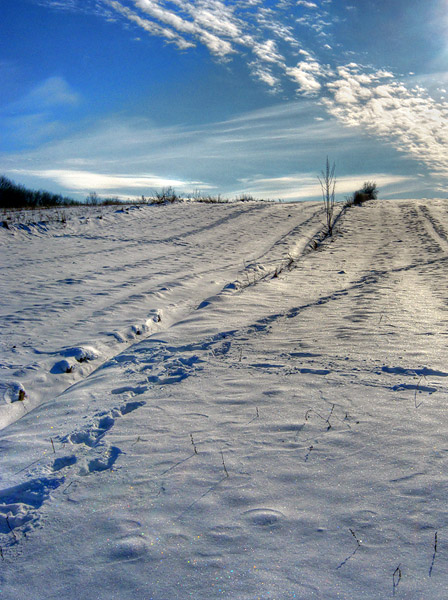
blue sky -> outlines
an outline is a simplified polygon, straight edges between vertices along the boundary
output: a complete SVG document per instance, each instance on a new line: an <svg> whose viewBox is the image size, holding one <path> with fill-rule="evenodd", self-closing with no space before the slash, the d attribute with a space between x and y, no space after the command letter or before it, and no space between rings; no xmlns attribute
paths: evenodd
<svg viewBox="0 0 448 600"><path fill-rule="evenodd" d="M135 197L172 185L180 193L199 191L231 197L244 193L271 199L314 199L320 195L317 177L328 157L336 163L338 199L342 199L368 180L376 180L382 198L448 197L448 0L15 0L2 3L0 27L0 172L21 183L83 199L92 190L103 196Z"/></svg>

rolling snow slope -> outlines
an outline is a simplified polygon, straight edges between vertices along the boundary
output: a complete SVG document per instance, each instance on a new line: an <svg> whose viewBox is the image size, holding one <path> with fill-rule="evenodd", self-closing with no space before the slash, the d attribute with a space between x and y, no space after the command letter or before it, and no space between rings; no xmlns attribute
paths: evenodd
<svg viewBox="0 0 448 600"><path fill-rule="evenodd" d="M135 341L167 327L192 311L205 298L240 278L242 286L278 268L287 260L300 254L315 232L321 227L322 211L318 204L284 205L249 203L207 205L192 203L167 206L134 206L127 208L68 208L66 221L61 219L59 210L49 211L49 221L0 229L1 264L0 269L0 378L0 393L5 401L0 407L0 428L22 416L24 412L59 393ZM25 402L19 406L16 402L21 389L25 391Z"/></svg>
<svg viewBox="0 0 448 600"><path fill-rule="evenodd" d="M437 201L374 202L347 211L338 223L336 235L313 251L305 250L323 220L317 204L204 207L192 205L158 208L153 229L140 238L143 215L110 213L84 231L78 222L68 224L69 232L16 233L4 243L11 257L5 267L15 285L3 295L6 356L14 345L20 362L11 373L28 392L23 404L7 394L3 408L5 423L17 419L1 432L0 543L3 557L0 574L0 597L11 599L33 598L170 600L275 599L443 598L448 583L447 462L447 285L448 249L447 206ZM84 240L85 257L76 262L81 287L72 295L72 284L56 284L66 273L71 237ZM63 348L97 349L99 356L76 364L73 373L51 373L53 361L67 359ZM15 317L28 334L16 329L6 305L27 285L34 291L16 307ZM30 410L33 384L42 390L36 410ZM150 323L140 336L130 335L149 315ZM30 245L29 254L21 256L18 245ZM140 299L125 284L134 280ZM103 276L104 259L114 275ZM9 377L9 362L1 371ZM47 309L56 292L54 309ZM50 401L40 403L51 389Z"/></svg>

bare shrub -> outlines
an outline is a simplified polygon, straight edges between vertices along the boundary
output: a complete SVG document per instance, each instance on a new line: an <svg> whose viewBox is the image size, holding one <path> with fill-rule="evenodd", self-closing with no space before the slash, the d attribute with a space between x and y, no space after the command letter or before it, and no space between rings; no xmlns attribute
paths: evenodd
<svg viewBox="0 0 448 600"><path fill-rule="evenodd" d="M335 191L336 184L335 169L335 163L331 166L327 155L325 171L321 171L321 176L317 176L321 187L326 219L327 232L329 236L332 236L334 221L333 217L334 213Z"/></svg>
<svg viewBox="0 0 448 600"><path fill-rule="evenodd" d="M169 187L164 188L160 191L156 191L154 194L154 198L152 199L151 204L166 204L173 203L180 200L180 197L176 193L173 187L169 186Z"/></svg>
<svg viewBox="0 0 448 600"><path fill-rule="evenodd" d="M377 199L379 193L375 182L365 182L362 188L354 193L352 199L353 204L357 206L361 205L368 200Z"/></svg>

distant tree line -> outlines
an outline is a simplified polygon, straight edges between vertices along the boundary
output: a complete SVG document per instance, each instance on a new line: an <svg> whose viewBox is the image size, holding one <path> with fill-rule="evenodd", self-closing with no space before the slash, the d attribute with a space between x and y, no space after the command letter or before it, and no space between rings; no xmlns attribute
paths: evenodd
<svg viewBox="0 0 448 600"><path fill-rule="evenodd" d="M64 205L79 205L81 203L67 197L41 190L37 191L28 189L21 185L15 183L4 176L0 176L0 208L5 209L36 208L47 208Z"/></svg>

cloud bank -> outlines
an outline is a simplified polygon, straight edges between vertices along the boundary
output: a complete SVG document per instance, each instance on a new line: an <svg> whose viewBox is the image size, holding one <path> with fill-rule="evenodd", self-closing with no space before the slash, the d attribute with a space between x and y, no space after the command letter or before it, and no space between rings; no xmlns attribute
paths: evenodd
<svg viewBox="0 0 448 600"><path fill-rule="evenodd" d="M251 74L273 93L286 93L292 84L297 95L313 98L345 126L358 129L379 138L427 167L431 171L444 178L448 177L446 150L448 146L448 103L443 100L436 101L421 87L409 87L391 72L354 63L332 64L334 57L331 52L332 35L331 0L310 1L306 0L280 0L275 7L261 0L235 0L231 3L219 0L64 0L36 0L41 4L59 9L89 11L95 13L102 18L123 20L146 34L160 38L183 52L202 44L217 61L227 62L237 57L244 59ZM55 98L70 100L74 98L61 82L54 81L46 83L55 87ZM320 57L306 48L303 41L314 35L314 48L320 48ZM45 97L45 87L39 92Z"/></svg>

